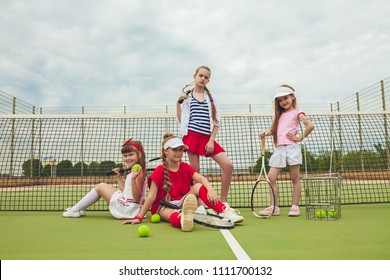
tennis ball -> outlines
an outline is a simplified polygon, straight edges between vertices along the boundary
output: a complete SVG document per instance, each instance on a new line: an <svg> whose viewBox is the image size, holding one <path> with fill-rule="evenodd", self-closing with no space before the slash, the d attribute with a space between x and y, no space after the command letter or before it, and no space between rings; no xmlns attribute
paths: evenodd
<svg viewBox="0 0 390 280"><path fill-rule="evenodd" d="M134 164L132 167L132 171L133 170L138 172L141 168L142 167L138 164Z"/></svg>
<svg viewBox="0 0 390 280"><path fill-rule="evenodd" d="M158 214L153 214L151 217L151 221L154 223L158 223L160 220L160 215Z"/></svg>
<svg viewBox="0 0 390 280"><path fill-rule="evenodd" d="M141 225L138 229L138 233L140 237L146 237L150 234L150 230L148 226L144 225Z"/></svg>
<svg viewBox="0 0 390 280"><path fill-rule="evenodd" d="M316 214L317 218L325 218L326 216L326 212L321 210L317 210L319 211L316 211Z"/></svg>
<svg viewBox="0 0 390 280"><path fill-rule="evenodd" d="M333 218L337 218L338 216L338 211L334 210L332 210L328 212L329 217Z"/></svg>

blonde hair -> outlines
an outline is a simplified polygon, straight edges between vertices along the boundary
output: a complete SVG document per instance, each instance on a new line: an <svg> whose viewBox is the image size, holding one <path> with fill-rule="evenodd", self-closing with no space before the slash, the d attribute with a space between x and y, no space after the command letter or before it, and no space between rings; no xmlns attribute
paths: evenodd
<svg viewBox="0 0 390 280"><path fill-rule="evenodd" d="M275 111L274 120L271 129L273 137L274 142L276 145L277 141L277 133L279 120L281 115L285 110L282 108L277 100L277 98L275 98L274 103L274 107ZM297 104L296 97L294 93L290 93L289 95L291 95L295 97L292 103L293 108L297 108ZM287 87L294 91L295 93L295 89L291 86L286 84L284 84L279 87Z"/></svg>
<svg viewBox="0 0 390 280"><path fill-rule="evenodd" d="M166 202L171 200L170 194L170 191L172 187L172 185L169 179L169 169L167 157L164 148L164 144L169 140L173 138L180 138L176 136L169 132L166 132L163 137L162 148L161 157L164 170L164 186L163 188L166 194L165 197Z"/></svg>
<svg viewBox="0 0 390 280"><path fill-rule="evenodd" d="M211 104L212 114L212 118L215 124L216 122L216 125L218 121L216 117L217 113L216 107L214 103L214 100L211 94L211 93L207 87L205 87L206 94L207 94L210 100ZM201 66L196 69L196 70L195 74L196 76L200 69L204 69L210 72L211 75L211 69L209 67L205 66Z"/></svg>

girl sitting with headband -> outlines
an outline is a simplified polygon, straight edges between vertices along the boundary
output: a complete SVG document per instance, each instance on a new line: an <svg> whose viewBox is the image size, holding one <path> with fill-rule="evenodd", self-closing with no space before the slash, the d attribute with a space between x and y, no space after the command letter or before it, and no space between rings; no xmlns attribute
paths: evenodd
<svg viewBox="0 0 390 280"><path fill-rule="evenodd" d="M122 152L123 163L129 168L138 163L142 167L138 170L131 170L127 175L124 183L119 172L119 168L114 169L115 178L119 186L119 190L106 183L99 183L75 205L65 210L62 217L71 218L78 218L86 215L85 209L98 201L102 197L106 202L112 215L118 219L129 219L133 218L137 215L145 200L146 184L147 184L146 175L146 166L145 153L141 142L130 139L122 143L121 154Z"/></svg>

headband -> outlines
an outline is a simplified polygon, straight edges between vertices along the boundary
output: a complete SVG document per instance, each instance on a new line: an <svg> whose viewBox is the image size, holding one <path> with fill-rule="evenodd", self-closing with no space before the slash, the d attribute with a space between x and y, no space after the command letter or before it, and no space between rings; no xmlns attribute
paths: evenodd
<svg viewBox="0 0 390 280"><path fill-rule="evenodd" d="M128 145L135 147L139 152L143 152L142 151L141 147L132 140L132 138L129 139L123 142L122 147L126 146L127 145Z"/></svg>

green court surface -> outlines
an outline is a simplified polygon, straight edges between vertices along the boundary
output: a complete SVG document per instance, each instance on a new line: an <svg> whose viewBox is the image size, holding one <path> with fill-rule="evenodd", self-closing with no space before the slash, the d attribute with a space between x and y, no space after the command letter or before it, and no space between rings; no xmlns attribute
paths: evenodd
<svg viewBox="0 0 390 280"><path fill-rule="evenodd" d="M149 217L142 222L151 228L151 236L142 238L137 235L138 225L123 225L111 216L109 212L87 212L87 217L79 218L63 218L61 212L13 212L1 211L0 216L0 260L21 260L25 259L38 260L167 260L171 259L188 260L236 260L236 256L220 231L195 224L193 232L186 232L173 228L167 222L151 223ZM281 216L258 220L248 209L240 209L245 221L230 231L250 259L256 260L390 260L390 204L367 204L365 205L342 205L342 218L336 221L317 221L307 220L304 212L305 208L301 207L301 217L287 217L288 208L282 208Z"/></svg>

